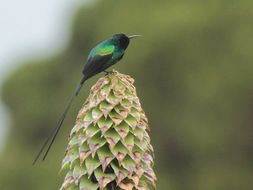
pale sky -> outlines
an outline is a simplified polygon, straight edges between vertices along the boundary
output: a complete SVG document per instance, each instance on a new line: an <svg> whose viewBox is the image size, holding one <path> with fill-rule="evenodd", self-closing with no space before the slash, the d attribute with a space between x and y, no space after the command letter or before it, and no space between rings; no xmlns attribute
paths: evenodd
<svg viewBox="0 0 253 190"><path fill-rule="evenodd" d="M71 20L75 12L79 6L89 1L87 0L45 0L41 1L31 0L0 0L0 87L6 77L17 65L18 61L28 57L39 56L43 57L49 54L53 54L63 49L67 42L69 37ZM8 132L8 128L10 125L10 121L8 118L8 113L6 108L0 103L0 149L2 148L5 137Z"/></svg>

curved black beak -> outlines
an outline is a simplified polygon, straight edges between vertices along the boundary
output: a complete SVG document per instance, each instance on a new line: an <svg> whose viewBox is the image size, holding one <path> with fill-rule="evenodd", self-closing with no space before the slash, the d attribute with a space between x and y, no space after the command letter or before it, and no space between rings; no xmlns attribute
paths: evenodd
<svg viewBox="0 0 253 190"><path fill-rule="evenodd" d="M130 39L132 39L137 37L141 37L143 35L131 35L127 37Z"/></svg>

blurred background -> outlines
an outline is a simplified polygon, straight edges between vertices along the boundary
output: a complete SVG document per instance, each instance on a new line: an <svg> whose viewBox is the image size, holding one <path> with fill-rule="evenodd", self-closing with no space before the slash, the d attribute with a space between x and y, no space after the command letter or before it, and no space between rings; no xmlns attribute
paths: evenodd
<svg viewBox="0 0 253 190"><path fill-rule="evenodd" d="M50 131L55 125L69 97L81 77L81 72L89 51L94 45L116 33L123 32L127 34L142 34L144 37L131 43L123 60L113 68L123 73L129 74L136 80L135 84L140 100L150 122L152 143L155 150L155 170L158 177L157 190L239 190L253 190L253 35L253 0L238 1L232 0L198 0L186 1L165 0L148 1L140 0L116 1L46 0L40 2L31 0L19 1L0 1L0 79L1 83L0 130L0 190L35 190L58 189L63 181L63 175L59 171L69 133L74 124L77 113L88 94L89 89L101 75L96 76L87 82L76 100L46 161L32 167L32 161Z"/></svg>

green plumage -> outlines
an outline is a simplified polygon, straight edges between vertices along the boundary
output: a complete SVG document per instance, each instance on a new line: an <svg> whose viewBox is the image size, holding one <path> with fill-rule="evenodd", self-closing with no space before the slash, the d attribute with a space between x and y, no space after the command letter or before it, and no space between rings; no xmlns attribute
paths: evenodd
<svg viewBox="0 0 253 190"><path fill-rule="evenodd" d="M115 45L111 43L111 40L107 40L99 44L94 48L91 51L88 57L89 60L90 57L94 57L96 55L104 56L110 54L112 54L113 53L115 49Z"/></svg>
<svg viewBox="0 0 253 190"><path fill-rule="evenodd" d="M100 43L91 50L88 56L87 63L85 66L83 71L84 77L86 76L87 78L91 77L96 74L105 70L109 67L116 63L122 58L129 43L129 39L128 37L123 35L124 34L118 34L116 35L115 35L111 38Z"/></svg>

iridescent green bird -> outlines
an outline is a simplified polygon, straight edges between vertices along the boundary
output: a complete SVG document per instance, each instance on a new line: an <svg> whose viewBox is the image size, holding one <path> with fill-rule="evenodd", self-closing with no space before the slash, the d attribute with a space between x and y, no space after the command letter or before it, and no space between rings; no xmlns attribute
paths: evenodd
<svg viewBox="0 0 253 190"><path fill-rule="evenodd" d="M139 35L134 35L128 36L122 33L118 34L114 34L111 38L104 41L100 43L91 50L88 56L87 61L82 72L83 76L74 93L71 97L67 105L56 126L50 134L37 155L33 163L34 165L51 139L51 141L42 159L44 161L59 131L62 125L66 115L73 101L74 97L78 96L82 86L83 86L84 82L93 76L103 71L107 73L106 69L113 65L122 59L131 39L141 36Z"/></svg>

